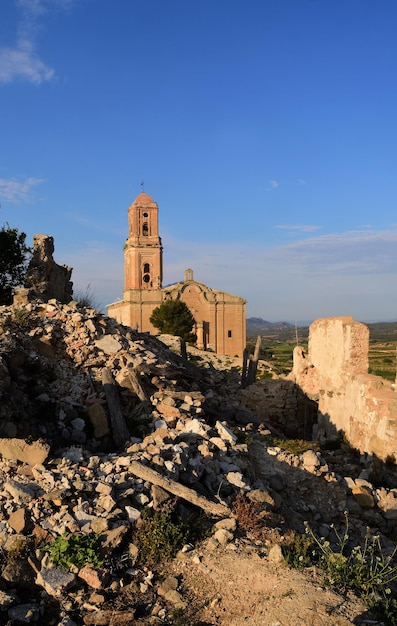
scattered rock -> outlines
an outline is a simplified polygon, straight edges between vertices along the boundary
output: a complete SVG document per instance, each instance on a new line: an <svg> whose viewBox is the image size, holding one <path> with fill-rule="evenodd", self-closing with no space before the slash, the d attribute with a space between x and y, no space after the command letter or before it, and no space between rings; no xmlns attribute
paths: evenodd
<svg viewBox="0 0 397 626"><path fill-rule="evenodd" d="M73 573L57 568L43 568L39 573L36 580L37 584L43 587L49 595L57 598L62 596L75 582L75 576Z"/></svg>
<svg viewBox="0 0 397 626"><path fill-rule="evenodd" d="M143 508L158 511L176 510L190 520L204 501L215 518L213 535L203 544L199 555L193 545L187 545L177 554L181 563L202 566L203 554L257 548L255 532L244 535L229 505L241 493L258 516L282 515L288 526L300 532L307 518L320 536L329 537L331 522L343 524L343 511L348 507L356 537L363 533L368 522L386 536L397 528L397 490L390 485L375 488L363 460L354 460L349 467L346 453L311 450L296 456L278 446L270 446L262 433L270 433L265 424L240 405L239 374L215 369L211 363L199 369L184 361L157 338L131 330L93 310L53 301L27 304L31 322L26 332L12 327L12 308L0 307L0 406L0 505L0 545L10 557L1 574L4 588L13 592L0 591L0 610L17 610L9 619L45 623L48 594L61 606L57 626L76 626L67 613L78 610L85 625L131 624L135 619L135 607L119 609L115 599L128 586L132 596L152 607L151 619L166 622L170 607L186 608L183 582L171 574L160 582L139 562L139 546L134 541L134 530L140 525ZM99 555L105 562L98 570L89 565L68 571L55 567L44 547L62 535L84 536L96 532L100 537ZM102 376L105 367L112 375L121 412L129 429L120 446L116 443ZM17 592L32 587L37 603L23 604ZM281 545L276 544L268 551L270 563L282 561ZM26 559L28 534L36 545ZM244 390L245 402L250 395L250 388Z"/></svg>

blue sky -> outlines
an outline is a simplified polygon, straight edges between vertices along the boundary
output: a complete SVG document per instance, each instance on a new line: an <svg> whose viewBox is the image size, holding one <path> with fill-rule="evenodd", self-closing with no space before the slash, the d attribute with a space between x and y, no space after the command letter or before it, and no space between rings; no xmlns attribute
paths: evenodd
<svg viewBox="0 0 397 626"><path fill-rule="evenodd" d="M158 203L164 254L164 285L181 280L185 269L193 267L195 280L248 299L247 315L273 320L306 320L335 315L351 315L362 321L397 319L395 287L397 279L397 0L0 0L0 220L27 233L29 244L36 232L54 236L56 261L72 266L76 290L85 291L88 284L102 308L123 294L123 247L127 233L127 208L143 188Z"/></svg>

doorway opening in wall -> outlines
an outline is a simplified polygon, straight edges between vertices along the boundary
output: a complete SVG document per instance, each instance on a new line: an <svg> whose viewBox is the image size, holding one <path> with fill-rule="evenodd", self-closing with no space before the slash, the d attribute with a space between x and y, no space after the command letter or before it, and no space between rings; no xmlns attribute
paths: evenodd
<svg viewBox="0 0 397 626"><path fill-rule="evenodd" d="M231 338L232 336L232 330L228 330L228 335L227 333L228 338Z"/></svg>

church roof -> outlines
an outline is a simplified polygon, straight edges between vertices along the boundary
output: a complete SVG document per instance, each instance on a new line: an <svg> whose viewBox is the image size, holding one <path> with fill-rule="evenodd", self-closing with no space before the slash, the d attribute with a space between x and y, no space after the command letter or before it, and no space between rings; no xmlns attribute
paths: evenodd
<svg viewBox="0 0 397 626"><path fill-rule="evenodd" d="M144 205L155 204L154 200L146 193L145 192L141 192L135 199L132 204L141 206Z"/></svg>

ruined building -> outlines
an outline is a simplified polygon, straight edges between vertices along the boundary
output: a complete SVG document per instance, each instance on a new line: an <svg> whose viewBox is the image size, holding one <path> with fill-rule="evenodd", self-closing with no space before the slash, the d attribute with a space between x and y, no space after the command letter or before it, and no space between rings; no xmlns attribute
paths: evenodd
<svg viewBox="0 0 397 626"><path fill-rule="evenodd" d="M145 332L158 333L157 329L152 326L149 319L154 309L167 299L180 299L185 302L191 311L196 321L197 347L204 349L211 349L219 354L234 356L242 356L246 341L246 317L245 308L246 302L243 298L213 289L194 280L192 269L186 269L183 281L163 288L162 284L163 274L163 250L158 227L158 206L149 195L143 192L134 201L128 209L128 235L124 249L124 300L108 305L108 314L119 322Z"/></svg>
<svg viewBox="0 0 397 626"><path fill-rule="evenodd" d="M73 283L71 282L72 268L66 265L60 265L56 263L53 257L54 251L54 241L53 237L45 234L35 234L33 240L33 253L26 272L24 287L15 289L13 301L15 306L20 306L32 300L39 299L46 302L51 299L55 299L62 303L69 303L73 297Z"/></svg>
<svg viewBox="0 0 397 626"><path fill-rule="evenodd" d="M378 376L368 373L369 331L368 327L349 316L317 319L310 327L308 350L307 354L299 347L295 348L293 376L296 383L307 396L318 402L318 435L329 437L338 432L343 432L350 444L359 450L376 456L382 460L397 460L397 404L396 385Z"/></svg>
<svg viewBox="0 0 397 626"><path fill-rule="evenodd" d="M315 320L310 326L307 352L301 345L294 348L293 371L285 378L258 380L247 389L240 390L239 404L255 414L258 421L263 420L293 439L302 438L326 441L343 435L353 448L383 461L397 462L397 397L396 384L368 372L369 330L365 324L356 321L350 315Z"/></svg>

